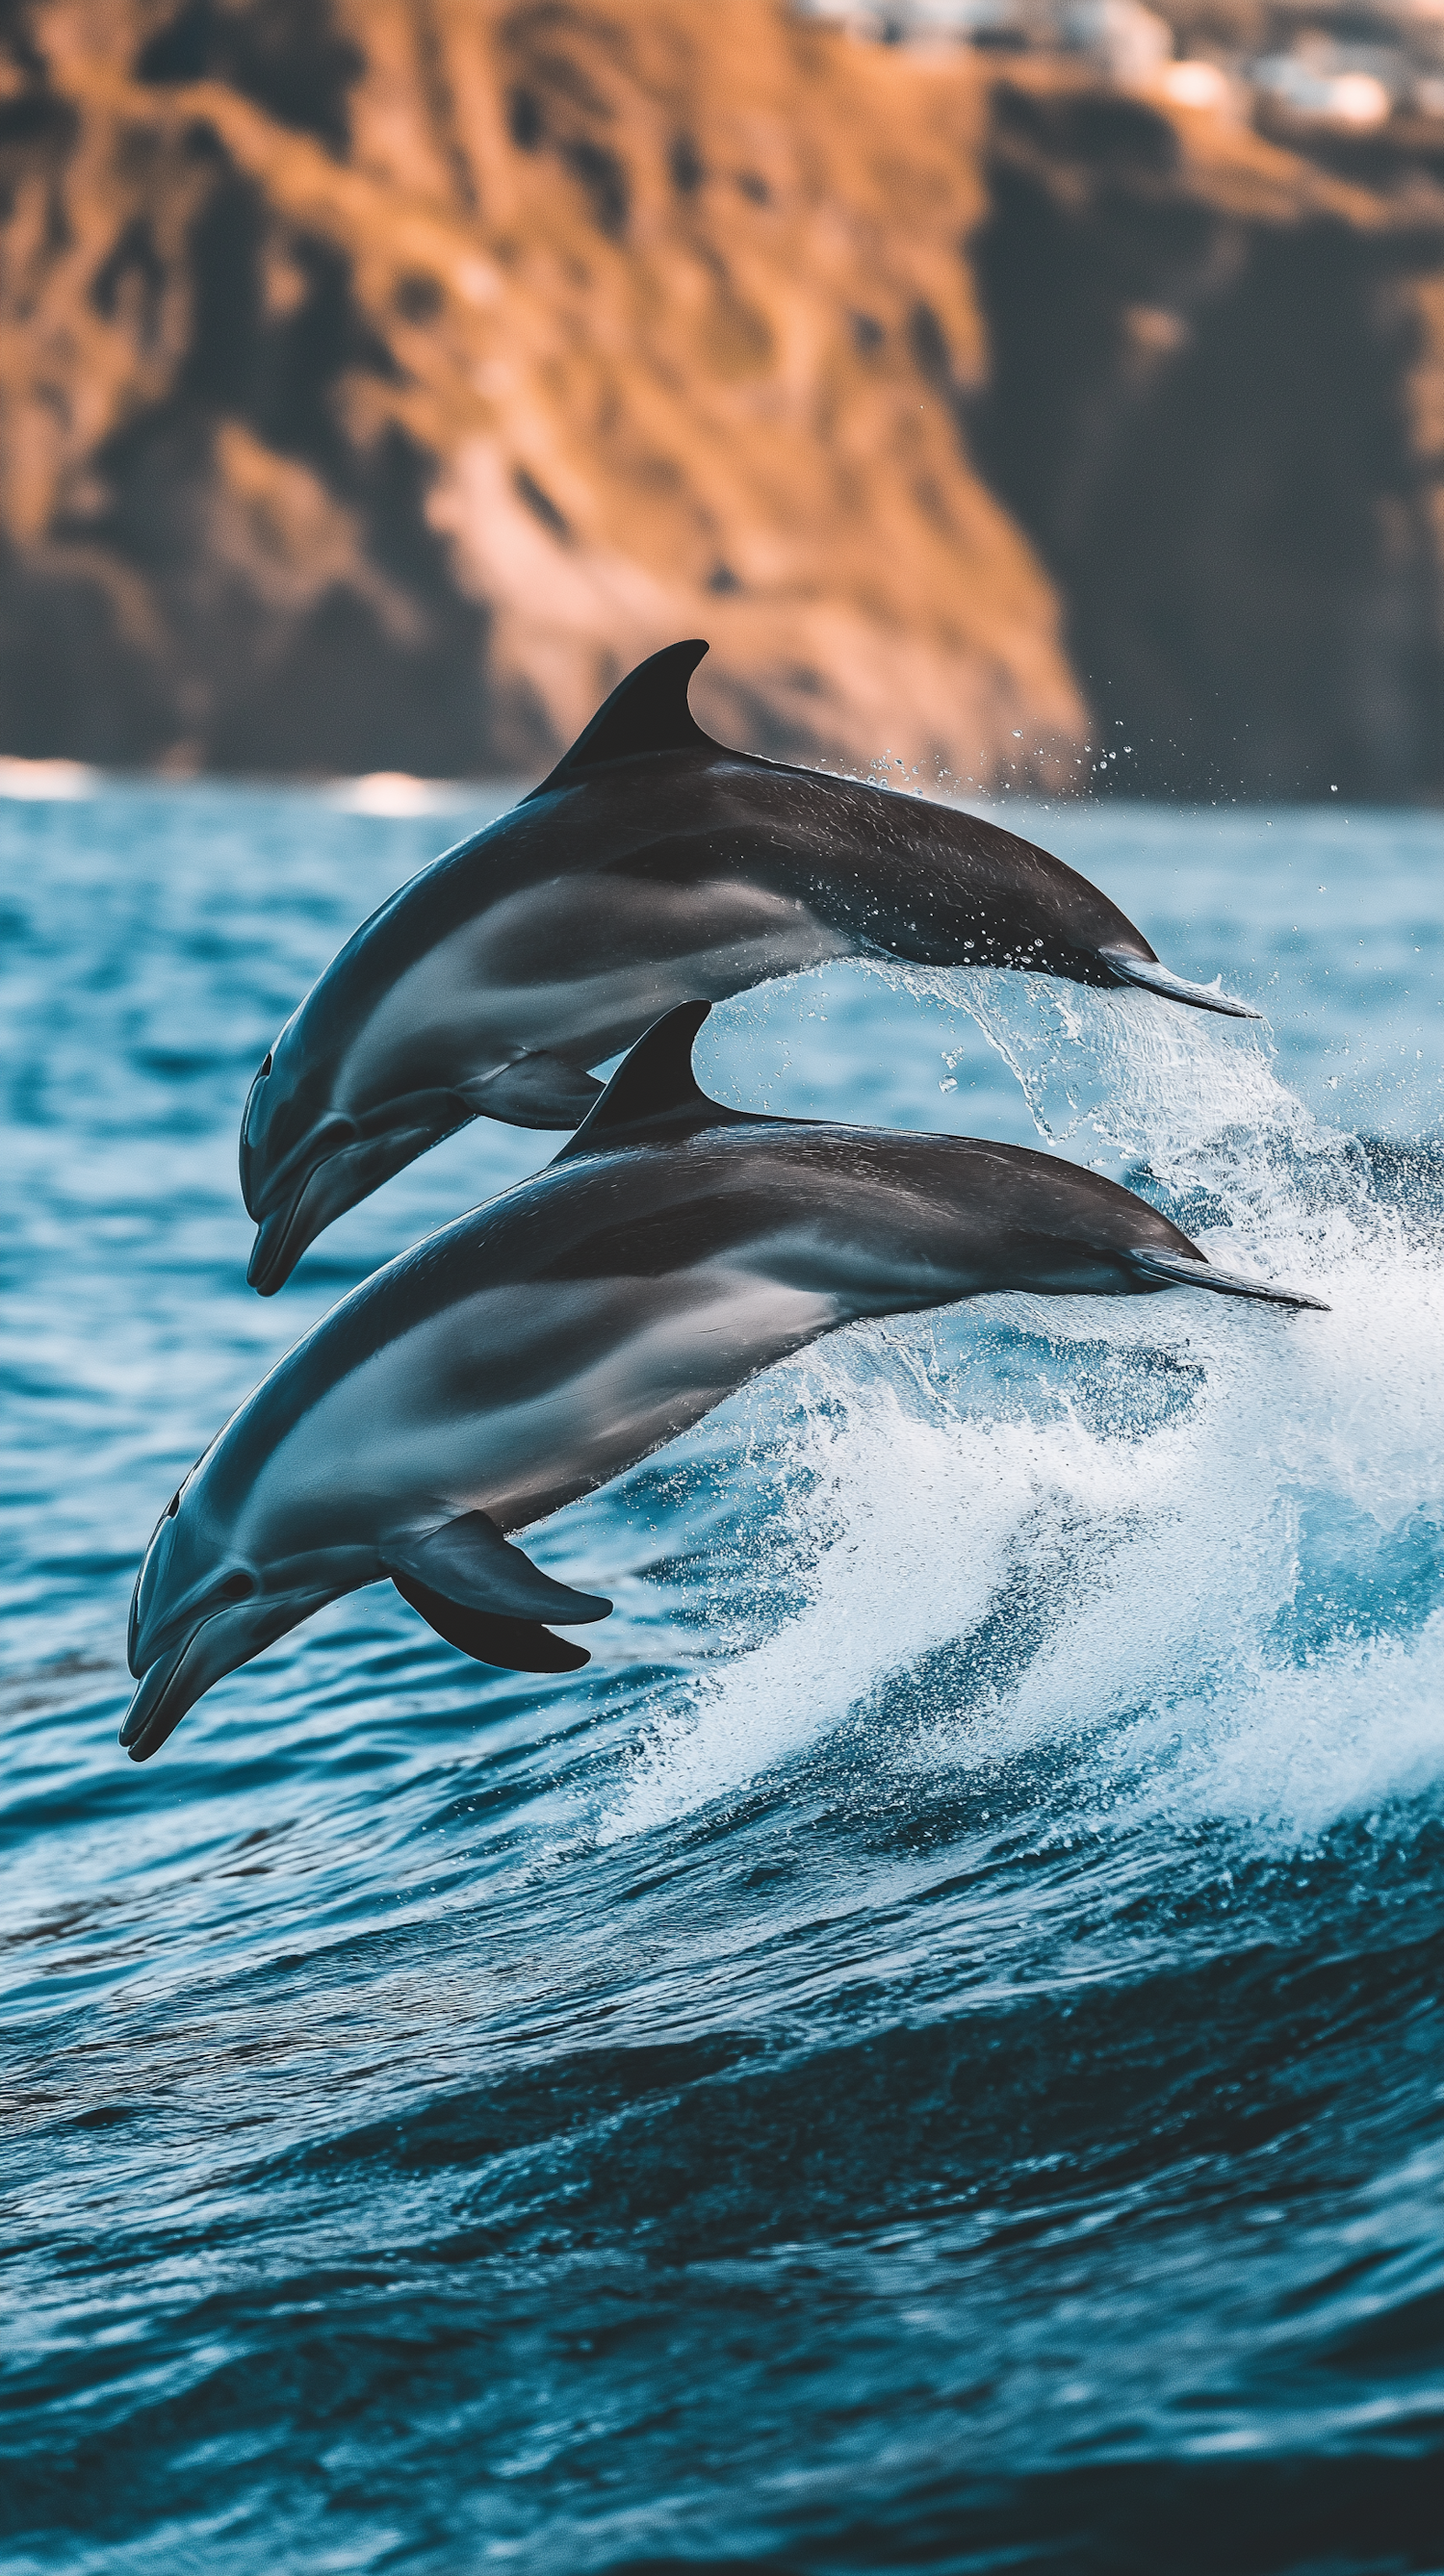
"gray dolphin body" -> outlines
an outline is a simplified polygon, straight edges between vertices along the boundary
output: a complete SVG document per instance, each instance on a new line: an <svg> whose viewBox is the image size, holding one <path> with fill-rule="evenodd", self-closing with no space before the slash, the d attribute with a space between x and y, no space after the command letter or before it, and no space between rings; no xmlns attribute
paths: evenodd
<svg viewBox="0 0 1444 2576"><path fill-rule="evenodd" d="M751 1117L706 1100L691 1075L690 1046L706 1004L671 1012L626 1059L583 1129L548 1169L406 1252L344 1299L278 1365L219 1433L158 1524L136 1583L128 1655L139 1684L120 1739L144 1761L207 1688L334 1597L388 1576L441 1635L479 1660L516 1670L567 1671L589 1658L542 1623L588 1623L611 1607L549 1579L503 1537L605 1482L690 1425L757 1371L854 1318L935 1307L994 1291L1118 1296L1183 1284L1295 1306L1318 1301L1217 1271L1179 1229L1138 1197L1090 1171L1008 1145Z"/></svg>
<svg viewBox="0 0 1444 2576"><path fill-rule="evenodd" d="M1101 987L1137 984L1205 1009L1254 1018L1248 1006L1170 975L1134 926L1090 884L1047 853L997 826L943 804L726 750L702 733L687 708L687 679L707 648L693 640L655 655L622 682L551 776L507 816L425 868L354 934L288 1022L253 1083L241 1126L241 1189L258 1231L247 1277L263 1295L276 1291L317 1233L431 1145L478 1115L536 1128L576 1127L600 1093L588 1069L633 1043L660 1013L695 995L714 1000L842 956L882 956L934 966L989 965L1046 972Z"/></svg>

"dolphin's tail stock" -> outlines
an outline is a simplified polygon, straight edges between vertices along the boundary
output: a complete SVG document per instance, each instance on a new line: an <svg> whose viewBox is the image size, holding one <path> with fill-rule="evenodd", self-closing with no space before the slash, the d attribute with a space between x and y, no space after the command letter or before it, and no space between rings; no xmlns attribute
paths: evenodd
<svg viewBox="0 0 1444 2576"><path fill-rule="evenodd" d="M1287 1289L1216 1268L1201 1253L1191 1257L1160 1250L1134 1249L1124 1256L1128 1267L1141 1280L1161 1287L1182 1286L1298 1309L1331 1312L1327 1302L1305 1292Z"/></svg>
<svg viewBox="0 0 1444 2576"><path fill-rule="evenodd" d="M1122 982L1138 986L1178 1003L1227 1016L1260 1021L1265 1015L1252 1005L1213 986L1198 985L1180 977L1154 959L1139 959L1122 950L1103 948L1097 951L1101 962Z"/></svg>

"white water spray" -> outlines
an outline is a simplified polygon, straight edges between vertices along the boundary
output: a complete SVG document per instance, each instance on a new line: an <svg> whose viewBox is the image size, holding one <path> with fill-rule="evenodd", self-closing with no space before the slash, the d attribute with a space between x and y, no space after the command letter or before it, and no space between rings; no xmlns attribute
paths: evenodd
<svg viewBox="0 0 1444 2576"><path fill-rule="evenodd" d="M604 1840L656 1826L748 1788L860 1717L886 1733L880 1757L1000 1770L1042 1743L1077 1748L1081 1801L1096 1795L1087 1765L1183 1817L1217 1816L1286 1836L1315 1834L1337 1815L1444 1775L1444 1618L1409 1593L1409 1575L1444 1529L1444 1279L1432 1233L1378 1198L1358 1142L1319 1124L1277 1079L1265 1031L1183 1010L1144 994L1093 994L1025 978L907 973L908 986L971 1012L1017 1073L1039 1126L1053 1140L1090 1136L1147 1178L1218 1262L1328 1298L1333 1312L1292 1317L1181 1292L1145 1301L991 1299L917 1325L855 1328L783 1374L803 1395L790 1518L807 1596L802 1611L658 1711L602 1828ZM1340 1598L1309 1627L1311 1567L1324 1547ZM948 1673L916 1686L919 1661L950 1645ZM1398 1603L1381 1624L1375 1595L1393 1581Z"/></svg>

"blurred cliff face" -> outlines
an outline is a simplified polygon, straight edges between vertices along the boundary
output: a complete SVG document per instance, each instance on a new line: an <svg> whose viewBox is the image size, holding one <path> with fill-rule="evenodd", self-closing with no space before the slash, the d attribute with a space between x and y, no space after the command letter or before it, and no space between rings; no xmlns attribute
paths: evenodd
<svg viewBox="0 0 1444 2576"><path fill-rule="evenodd" d="M1345 168L1316 166L1220 118L1119 97L1073 67L865 47L763 0L651 0L644 10L542 0L31 0L0 45L0 749L259 771L539 769L636 657L685 633L712 638L694 702L716 731L768 753L947 770L963 782L1117 785L1163 793L1421 795L1444 786L1444 187L1376 142Z"/></svg>

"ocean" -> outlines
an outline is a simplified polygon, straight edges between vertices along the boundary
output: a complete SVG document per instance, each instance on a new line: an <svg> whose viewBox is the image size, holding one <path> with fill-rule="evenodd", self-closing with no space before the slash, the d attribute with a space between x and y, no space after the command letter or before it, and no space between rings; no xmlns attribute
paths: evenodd
<svg viewBox="0 0 1444 2576"><path fill-rule="evenodd" d="M2 802L5 1488L2 2567L124 2576L712 2570L1346 2576L1444 2567L1444 841L1437 815L1084 805L1013 816L1121 902L1171 967L1258 1000L1263 1027L1031 979L824 970L719 1009L698 1049L703 1080L737 1105L1042 1143L1130 1179L1227 1263L1329 1298L1327 1316L1200 1297L988 1301L836 1334L528 1542L548 1571L618 1602L576 1678L494 1674L455 1655L385 1585L350 1596L215 1689L144 1768L119 1752L127 1603L145 1538L181 1472L276 1355L375 1263L544 1162L560 1141L477 1122L331 1229L269 1304L247 1291L235 1131L251 1075L283 1019L353 925L404 877L508 800L500 793L122 783L57 774L53 792Z"/></svg>

